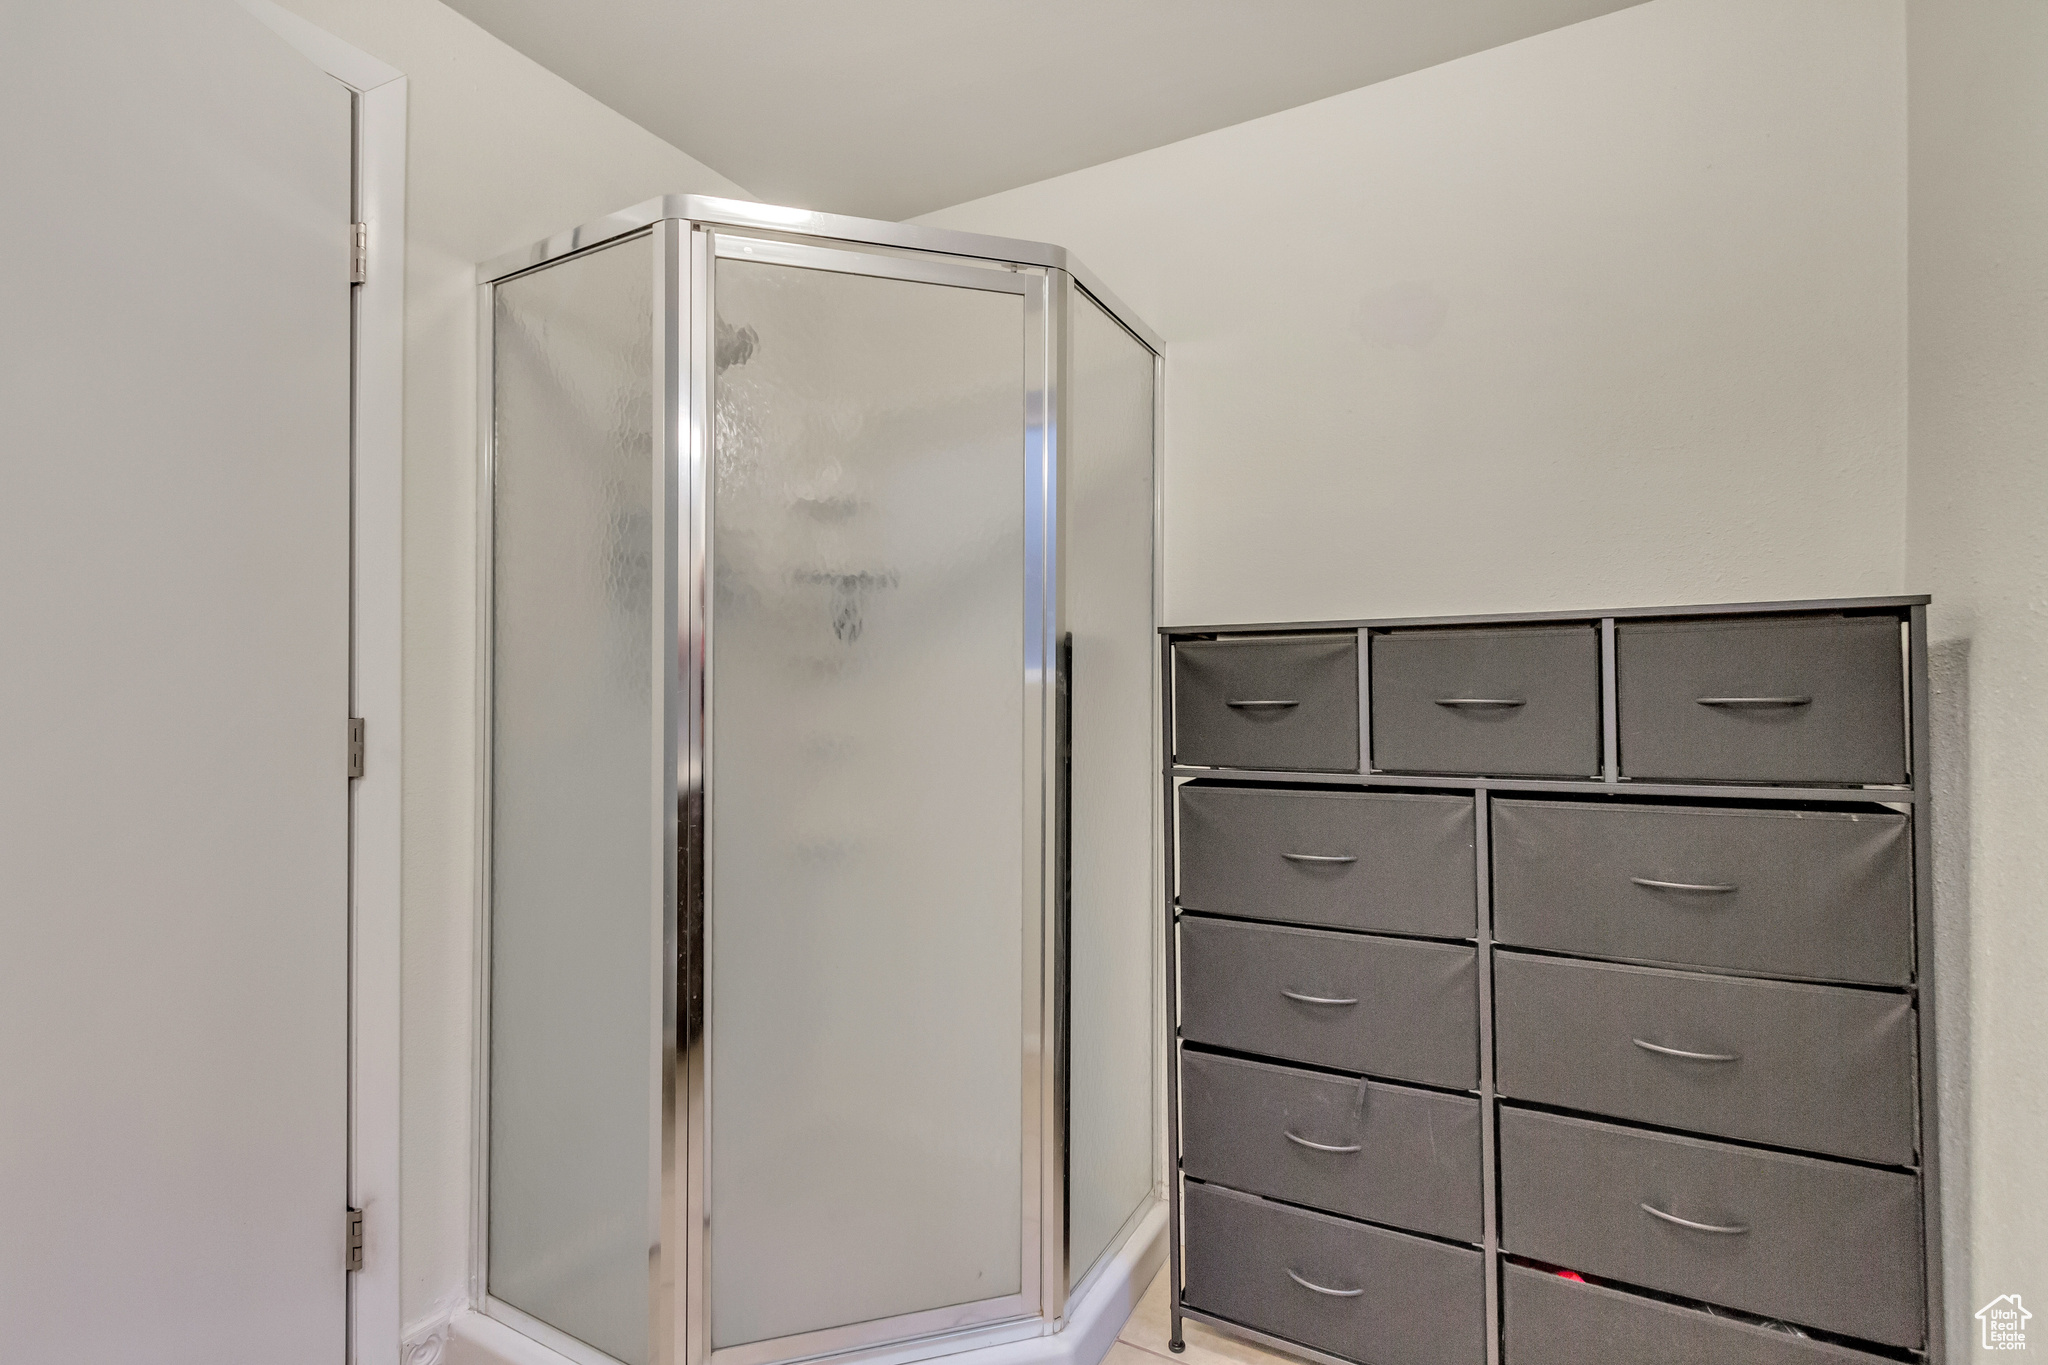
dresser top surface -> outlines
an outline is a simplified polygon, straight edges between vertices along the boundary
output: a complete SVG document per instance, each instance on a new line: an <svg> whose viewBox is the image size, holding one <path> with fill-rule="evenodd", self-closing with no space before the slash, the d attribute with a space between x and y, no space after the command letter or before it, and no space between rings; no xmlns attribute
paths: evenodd
<svg viewBox="0 0 2048 1365"><path fill-rule="evenodd" d="M1528 623L1596 623L1606 619L1737 616L1830 612L1900 612L1931 603L1928 594L1787 601L1675 605L1597 610L1310 621L1176 625L1159 627L1160 634L1168 638L1226 634L1248 634Z"/></svg>

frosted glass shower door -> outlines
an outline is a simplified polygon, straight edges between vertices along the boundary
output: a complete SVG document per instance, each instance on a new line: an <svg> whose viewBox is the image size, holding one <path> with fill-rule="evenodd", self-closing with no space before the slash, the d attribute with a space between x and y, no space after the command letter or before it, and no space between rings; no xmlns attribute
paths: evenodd
<svg viewBox="0 0 2048 1365"><path fill-rule="evenodd" d="M966 1307L1018 1296L1031 1282L1024 1208L1037 1148L1027 1139L1027 938L1041 927L1036 867L1041 689L1027 677L1027 630L1042 629L1036 597L1027 607L1027 490L1038 477L1027 419L1027 370L1041 275L722 239L715 264L716 418L710 486L711 588L706 939L709 1339L714 1350L920 1313L919 1331L990 1316ZM761 1358L800 1353L786 1340Z"/></svg>

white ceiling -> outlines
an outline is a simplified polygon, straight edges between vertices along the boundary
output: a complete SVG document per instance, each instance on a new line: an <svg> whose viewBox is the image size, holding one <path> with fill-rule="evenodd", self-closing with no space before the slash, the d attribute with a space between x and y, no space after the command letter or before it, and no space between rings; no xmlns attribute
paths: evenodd
<svg viewBox="0 0 2048 1365"><path fill-rule="evenodd" d="M453 7L523 53L771 203L890 219L906 218L1234 124L1629 6L1641 0L576 0L447 0Z"/></svg>

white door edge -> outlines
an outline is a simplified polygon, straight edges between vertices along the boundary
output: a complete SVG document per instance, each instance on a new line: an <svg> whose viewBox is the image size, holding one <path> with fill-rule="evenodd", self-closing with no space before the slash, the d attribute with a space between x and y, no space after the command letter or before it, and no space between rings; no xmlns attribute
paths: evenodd
<svg viewBox="0 0 2048 1365"><path fill-rule="evenodd" d="M400 1365L402 1327L399 1264L400 1119L401 863L402 424L407 84L402 73L268 0L239 0L245 9L356 95L356 219L367 226L367 265L355 299L352 477L352 715L366 721L364 775L352 783L350 827L350 1207L365 1210L363 1269L350 1277L348 1358L352 1365Z"/></svg>

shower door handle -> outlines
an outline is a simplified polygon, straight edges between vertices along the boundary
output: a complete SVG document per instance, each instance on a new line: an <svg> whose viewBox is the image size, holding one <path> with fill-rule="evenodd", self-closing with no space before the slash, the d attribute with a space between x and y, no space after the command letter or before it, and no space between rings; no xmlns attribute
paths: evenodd
<svg viewBox="0 0 2048 1365"><path fill-rule="evenodd" d="M1054 830L1057 841L1052 960L1054 979L1053 1003L1055 1112L1065 1112L1072 1087L1071 935L1073 862L1072 699L1073 634L1062 633L1054 655L1054 770L1051 776L1055 801ZM1070 1150L1063 1144L1063 1167L1070 1161ZM1062 1172L1063 1183L1070 1179L1070 1169Z"/></svg>

